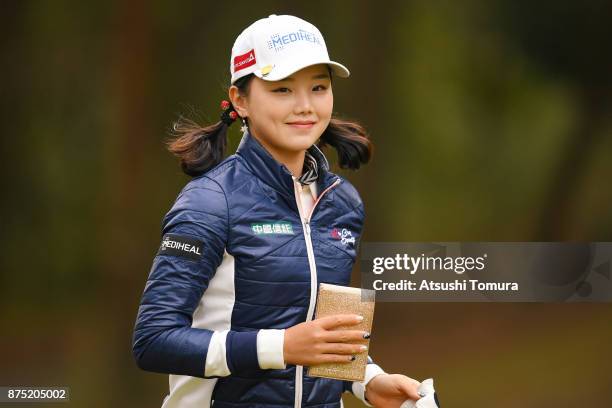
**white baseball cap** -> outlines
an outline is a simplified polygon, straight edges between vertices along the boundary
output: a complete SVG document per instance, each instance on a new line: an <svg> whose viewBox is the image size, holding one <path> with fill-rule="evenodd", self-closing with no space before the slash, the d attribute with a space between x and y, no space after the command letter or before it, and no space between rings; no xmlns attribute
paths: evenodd
<svg viewBox="0 0 612 408"><path fill-rule="evenodd" d="M252 73L263 80L274 81L282 79L301 69L312 65L324 63L329 65L335 75L345 78L349 76L350 72L344 65L330 60L325 42L321 33L314 25L300 18L289 15L273 15L256 21L242 31L235 41L232 50L230 64L231 84L242 77Z"/></svg>

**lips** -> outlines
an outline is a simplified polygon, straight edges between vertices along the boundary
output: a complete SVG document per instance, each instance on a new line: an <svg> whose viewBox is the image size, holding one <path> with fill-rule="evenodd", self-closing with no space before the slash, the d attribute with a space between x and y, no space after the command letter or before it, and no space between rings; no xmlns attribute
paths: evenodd
<svg viewBox="0 0 612 408"><path fill-rule="evenodd" d="M288 124L293 125L311 125L315 123L315 121L295 121L293 122L288 122Z"/></svg>
<svg viewBox="0 0 612 408"><path fill-rule="evenodd" d="M295 121L293 122L288 122L287 124L292 127L296 129L311 129L314 125L317 122L313 121Z"/></svg>

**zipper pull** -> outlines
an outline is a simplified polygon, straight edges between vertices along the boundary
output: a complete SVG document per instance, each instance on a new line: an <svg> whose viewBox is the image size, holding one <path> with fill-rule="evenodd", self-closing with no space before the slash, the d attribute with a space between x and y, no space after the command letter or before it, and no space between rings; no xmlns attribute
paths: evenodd
<svg viewBox="0 0 612 408"><path fill-rule="evenodd" d="M304 225L305 231L306 231L309 236L310 234L310 226L308 221L304 220Z"/></svg>

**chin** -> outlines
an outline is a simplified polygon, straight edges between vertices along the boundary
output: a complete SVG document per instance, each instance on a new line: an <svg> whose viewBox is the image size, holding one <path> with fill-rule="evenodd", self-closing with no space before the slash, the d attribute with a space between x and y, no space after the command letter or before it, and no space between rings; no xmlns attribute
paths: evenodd
<svg viewBox="0 0 612 408"><path fill-rule="evenodd" d="M314 134L309 132L309 134L291 134L284 140L287 140L286 147L288 150L299 151L306 150L315 143L319 138L312 135Z"/></svg>
<svg viewBox="0 0 612 408"><path fill-rule="evenodd" d="M289 151L296 152L300 152L305 150L309 148L313 143L299 143L295 142L297 143L290 143L286 145L285 144L285 149Z"/></svg>

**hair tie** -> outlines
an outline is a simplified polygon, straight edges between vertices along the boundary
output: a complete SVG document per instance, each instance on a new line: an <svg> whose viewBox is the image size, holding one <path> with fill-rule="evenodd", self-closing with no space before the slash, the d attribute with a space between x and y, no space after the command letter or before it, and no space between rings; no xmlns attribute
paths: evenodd
<svg viewBox="0 0 612 408"><path fill-rule="evenodd" d="M221 108L223 111L220 116L220 120L228 126L229 126L238 118L238 114L234 109L232 105L229 101L225 100L221 100Z"/></svg>

